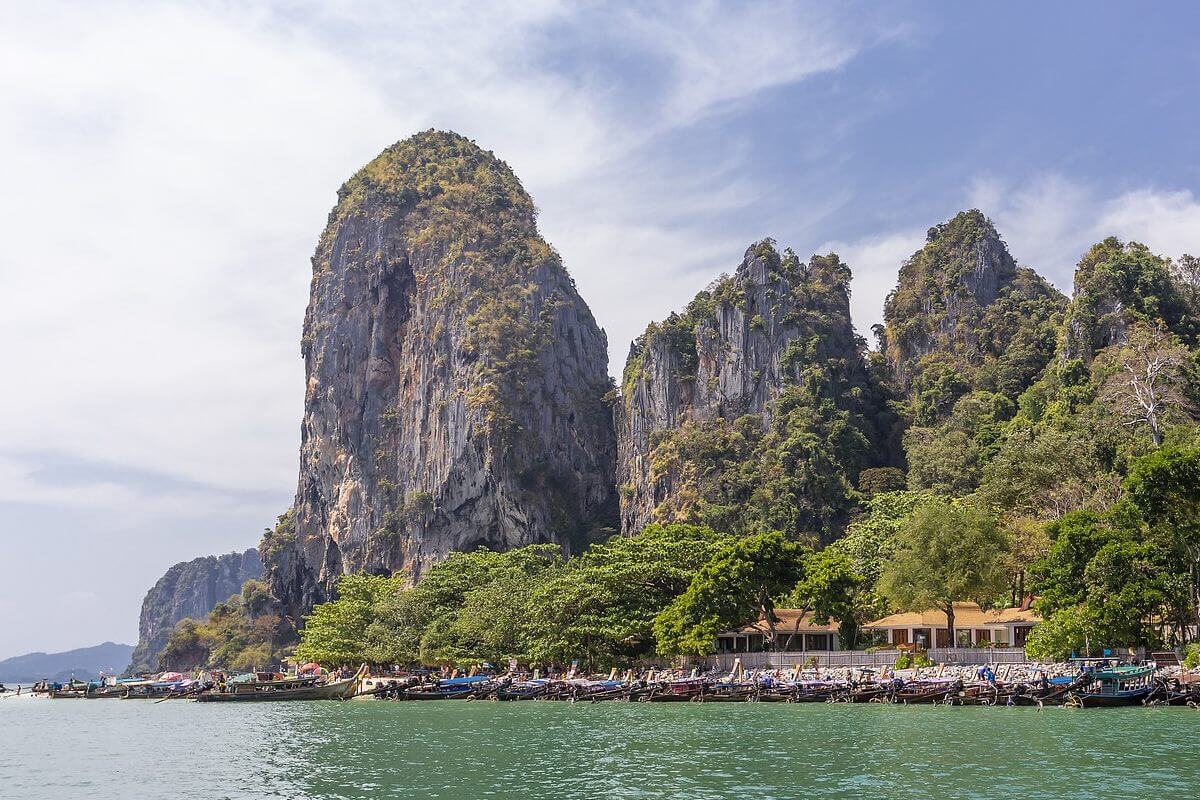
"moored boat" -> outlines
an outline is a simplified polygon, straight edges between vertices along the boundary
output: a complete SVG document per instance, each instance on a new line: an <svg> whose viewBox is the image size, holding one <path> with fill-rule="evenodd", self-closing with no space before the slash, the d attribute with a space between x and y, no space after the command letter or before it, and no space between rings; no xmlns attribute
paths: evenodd
<svg viewBox="0 0 1200 800"><path fill-rule="evenodd" d="M351 678L324 683L317 676L275 679L266 681L250 680L228 684L225 688L200 692L193 698L199 702L243 702L309 700L348 700L357 692L359 679L365 672L365 666Z"/></svg>
<svg viewBox="0 0 1200 800"><path fill-rule="evenodd" d="M1066 693L1063 704L1078 707L1113 707L1141 705L1157 689L1153 677L1156 669L1153 665L1141 666L1127 666L1114 667L1094 673L1088 685Z"/></svg>
<svg viewBox="0 0 1200 800"><path fill-rule="evenodd" d="M405 700L449 700L482 699L491 694L495 689L495 680L487 676L471 676L469 677L444 679L431 683L421 684L407 688L403 693Z"/></svg>

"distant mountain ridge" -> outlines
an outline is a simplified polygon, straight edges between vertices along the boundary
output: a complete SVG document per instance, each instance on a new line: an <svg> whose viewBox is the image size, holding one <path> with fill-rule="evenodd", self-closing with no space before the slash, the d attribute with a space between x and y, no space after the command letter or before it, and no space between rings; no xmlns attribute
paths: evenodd
<svg viewBox="0 0 1200 800"><path fill-rule="evenodd" d="M31 683L45 678L60 681L73 677L81 679L94 679L101 673L112 674L120 672L129 661L134 649L132 645L105 642L99 645L55 653L33 652L0 661L0 682L11 683Z"/></svg>

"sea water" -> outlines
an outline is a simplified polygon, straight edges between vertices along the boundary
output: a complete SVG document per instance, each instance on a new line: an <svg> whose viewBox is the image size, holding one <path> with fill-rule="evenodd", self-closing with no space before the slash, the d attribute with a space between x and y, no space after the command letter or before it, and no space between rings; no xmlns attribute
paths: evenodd
<svg viewBox="0 0 1200 800"><path fill-rule="evenodd" d="M314 702L248 704L13 698L0 700L0 797L26 800L236 798L688 798L958 798L1191 797L1200 785L1200 711L1186 708L1062 709L800 704L692 704L520 702Z"/></svg>

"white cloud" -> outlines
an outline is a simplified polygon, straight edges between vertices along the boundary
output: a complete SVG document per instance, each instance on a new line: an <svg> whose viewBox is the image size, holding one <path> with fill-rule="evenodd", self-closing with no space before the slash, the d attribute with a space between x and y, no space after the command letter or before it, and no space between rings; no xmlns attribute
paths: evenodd
<svg viewBox="0 0 1200 800"><path fill-rule="evenodd" d="M991 217L1018 262L1033 267L1069 295L1072 288L1075 265L1088 247L1109 236L1143 242L1156 252L1169 258L1200 250L1200 202L1189 190L1169 190L1151 186L1115 193L1082 180L1054 174L1040 176L1016 187L992 178L975 181L968 193L969 201Z"/></svg>
<svg viewBox="0 0 1200 800"><path fill-rule="evenodd" d="M851 303L851 313L860 334L874 347L871 326L882 321L882 308L887 295L895 286L899 266L925 243L925 231L923 227L919 230L903 230L870 236L850 242L827 242L817 249L819 253L836 252L845 264L850 266L853 273Z"/></svg>
<svg viewBox="0 0 1200 800"><path fill-rule="evenodd" d="M0 535L25 545L31 530L69 550L96 540L159 543L59 573L59 581L104 583L95 612L129 630L141 592L173 561L253 540L294 484L304 383L298 343L310 274L309 257L340 183L390 143L427 127L456 129L510 162L542 209L542 231L561 252L609 337L617 373L630 339L736 261L753 234L730 233L729 215L761 194L738 167L752 154L734 137L700 155L674 152L674 132L744 107L766 90L842 66L883 33L837 22L816 4L695 4L679 9L622 11L544 0L404 6L389 2L125 2L47 2L0 5L0 217L7 233L0 255L0 353L11 381L0 403ZM56 587L25 578L51 566L26 562L45 551L31 547L22 562L0 563L0 584L51 610ZM84 480L61 482L34 469L34 453L99 466ZM49 623L63 640L100 633L65 616ZM0 632L0 652L37 632L12 626ZM154 475L164 489L125 476L129 467Z"/></svg>
<svg viewBox="0 0 1200 800"><path fill-rule="evenodd" d="M645 273L657 276L647 287L673 304L696 270L734 262L741 249L706 231L704 223L747 197L736 185L715 191L712 181L667 180L643 166L643 151L653 138L768 88L842 65L860 46L821 15L758 5L739 10L707 3L669 19L642 12L577 21L573 6L525 3L449 4L417 10L385 4L283 5L247 10L225 4L28 4L6 10L0 25L0 151L7 189L0 197L0 214L13 232L0 259L5 287L0 333L5 363L25 387L4 397L0 445L9 450L42 449L146 467L229 489L285 485L294 480L302 388L298 341L309 275L308 258L339 183L388 143L429 125L458 128L511 162L543 209L547 237L565 253L618 355L659 304L628 301L646 296ZM659 64L646 83L658 99L652 108L630 109L639 94L599 57L562 67L572 47L586 41ZM661 225L663 215L698 209L690 224Z"/></svg>
<svg viewBox="0 0 1200 800"><path fill-rule="evenodd" d="M1103 206L1101 215L1096 227L1097 233L1109 231L1121 238L1142 241L1161 254L1176 257L1184 253L1200 254L1200 201L1188 190L1162 192L1144 189L1123 194Z"/></svg>

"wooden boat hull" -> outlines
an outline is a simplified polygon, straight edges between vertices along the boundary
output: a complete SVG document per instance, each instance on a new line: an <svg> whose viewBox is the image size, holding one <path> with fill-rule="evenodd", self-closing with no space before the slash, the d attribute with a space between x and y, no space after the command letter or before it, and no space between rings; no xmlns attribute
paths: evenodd
<svg viewBox="0 0 1200 800"><path fill-rule="evenodd" d="M903 691L896 693L894 702L902 704L926 704L941 703L948 699L953 689L948 688L919 692L905 692Z"/></svg>
<svg viewBox="0 0 1200 800"><path fill-rule="evenodd" d="M887 702L890 691L890 687L882 686L868 688L851 690L846 696L845 701L852 703Z"/></svg>
<svg viewBox="0 0 1200 800"><path fill-rule="evenodd" d="M690 702L699 696L699 691L680 692L667 691L663 692L652 692L643 699L648 702Z"/></svg>
<svg viewBox="0 0 1200 800"><path fill-rule="evenodd" d="M1118 707L1141 706L1143 702L1152 692L1154 687L1148 686L1139 689L1111 694L1086 693L1082 692L1073 693L1068 697L1080 706L1085 708L1106 707Z"/></svg>
<svg viewBox="0 0 1200 800"><path fill-rule="evenodd" d="M198 694L194 699L199 702L258 702L320 700L346 700L354 696L357 690L358 677L323 685L290 689L232 692L207 692Z"/></svg>
<svg viewBox="0 0 1200 800"><path fill-rule="evenodd" d="M795 701L795 694L790 691L776 691L764 691L759 693L755 699L759 702L789 703Z"/></svg>
<svg viewBox="0 0 1200 800"><path fill-rule="evenodd" d="M422 701L429 700L462 700L474 698L474 690L466 689L468 690L448 692L412 690L408 690L403 693L405 699Z"/></svg>
<svg viewBox="0 0 1200 800"><path fill-rule="evenodd" d="M520 701L535 700L544 698L547 693L545 689L525 692L521 691L498 690L495 694L495 698L500 701Z"/></svg>

